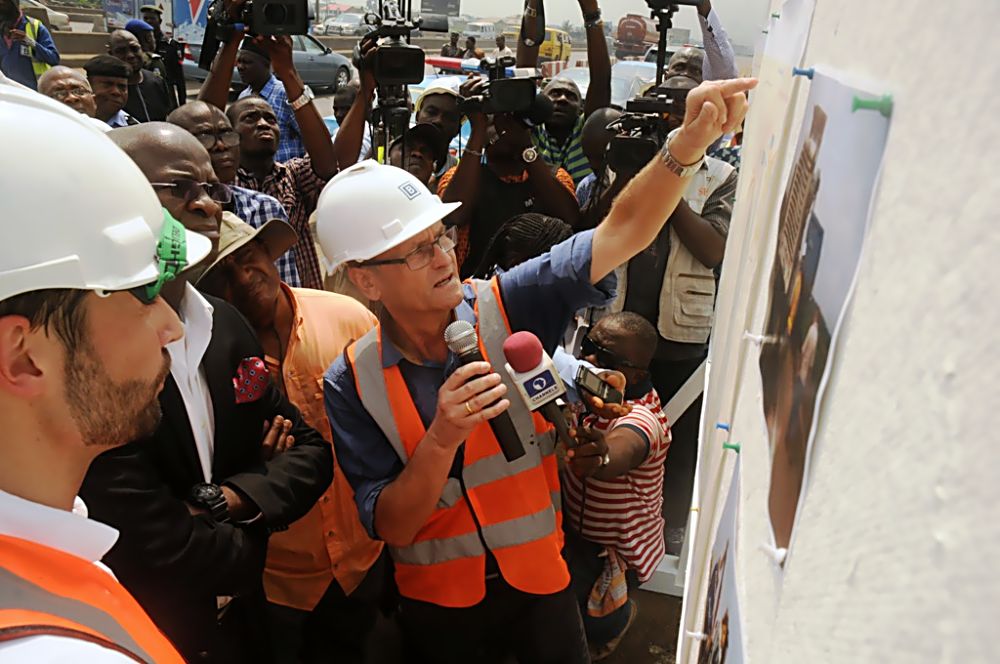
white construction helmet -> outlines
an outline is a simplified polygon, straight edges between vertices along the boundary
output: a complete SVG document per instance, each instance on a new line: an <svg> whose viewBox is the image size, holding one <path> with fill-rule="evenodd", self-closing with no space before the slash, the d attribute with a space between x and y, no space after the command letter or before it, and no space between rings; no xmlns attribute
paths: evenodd
<svg viewBox="0 0 1000 664"><path fill-rule="evenodd" d="M26 89L0 82L0 146L15 159L0 178L0 198L3 202L3 240L0 244L0 301L22 293L46 289L69 289L115 291L156 284L143 292L155 297L160 285L185 267L201 261L212 248L208 238L187 231L162 208L154 190L132 160L85 117L62 104Z"/></svg>
<svg viewBox="0 0 1000 664"><path fill-rule="evenodd" d="M344 170L328 182L318 199L316 235L323 253L331 264L327 267L332 272L345 262L368 260L402 243L429 228L459 207L461 203L444 203L413 175L397 167L380 164L373 160L366 160Z"/></svg>

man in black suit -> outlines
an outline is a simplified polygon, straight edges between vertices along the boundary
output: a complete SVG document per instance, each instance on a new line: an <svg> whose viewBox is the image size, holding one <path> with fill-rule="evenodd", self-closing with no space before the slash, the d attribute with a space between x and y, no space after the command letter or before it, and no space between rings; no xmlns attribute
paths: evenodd
<svg viewBox="0 0 1000 664"><path fill-rule="evenodd" d="M268 379L263 352L249 324L232 306L221 300L204 297L182 279L167 283L162 294L184 321L185 338L167 347L172 359L171 374L160 397L164 420L154 435L101 455L92 466L81 489L93 517L119 528L122 536L104 559L188 661L225 662L266 661L269 652L262 638L262 574L269 531L281 529L307 513L332 480L333 461L330 447ZM215 176L208 153L192 135L174 125L153 123L112 131L110 136L139 166L158 193L161 204L190 230L208 235L217 249L220 210L228 192ZM195 268L182 275L194 281L200 271Z"/></svg>

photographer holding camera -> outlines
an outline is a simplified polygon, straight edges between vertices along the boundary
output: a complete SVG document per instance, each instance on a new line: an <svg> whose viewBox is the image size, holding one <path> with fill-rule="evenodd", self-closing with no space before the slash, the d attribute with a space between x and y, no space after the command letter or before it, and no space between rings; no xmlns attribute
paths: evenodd
<svg viewBox="0 0 1000 664"><path fill-rule="evenodd" d="M596 110L611 105L611 66L603 29L603 22L597 0L579 0L587 37L587 52L590 81L585 102L575 82L557 77L547 84L542 93L551 100L553 107L552 115L544 124L533 128L532 133L533 142L540 156L548 163L566 170L572 178L575 186L592 172L583 151L582 138L583 125L587 117ZM518 66L535 66L535 61L519 62Z"/></svg>
<svg viewBox="0 0 1000 664"><path fill-rule="evenodd" d="M559 218L572 226L576 223L579 212L572 179L564 169L552 166L543 160L533 144L530 131L524 120L513 114L499 113L488 119L481 109L468 112L472 129L463 159L440 179L438 193L445 202L463 202L462 206L445 220L448 225L457 226L468 234L468 248L464 258L460 254L462 278L468 277L479 264L490 240L505 221L514 216L528 212L539 212ZM468 90L474 95L487 83L481 80Z"/></svg>

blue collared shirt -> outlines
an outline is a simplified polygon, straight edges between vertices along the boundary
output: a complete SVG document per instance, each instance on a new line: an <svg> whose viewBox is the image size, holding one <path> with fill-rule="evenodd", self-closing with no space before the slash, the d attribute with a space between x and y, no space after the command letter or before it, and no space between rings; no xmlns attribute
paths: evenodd
<svg viewBox="0 0 1000 664"><path fill-rule="evenodd" d="M37 91L37 82L33 67L33 59L51 66L59 65L60 56L49 31L44 25L39 22L37 28L37 34L34 44L24 43L12 40L9 46L6 39L0 34L0 71L9 78L32 89ZM20 30L27 32L26 26L28 18L22 14L13 27ZM31 55L22 55L22 46L27 46Z"/></svg>
<svg viewBox="0 0 1000 664"><path fill-rule="evenodd" d="M288 216L284 208L278 200L266 194L234 185L230 185L233 195L233 213L248 224L255 228L259 228L269 220L277 218L289 224ZM292 287L301 287L301 282L292 251L289 250L275 261L279 276L283 282Z"/></svg>
<svg viewBox="0 0 1000 664"><path fill-rule="evenodd" d="M595 286L590 283L593 230L576 235L552 248L550 252L521 264L499 276L500 290L510 325L513 331L529 330L538 336L550 356L557 347L574 312L581 308L606 304L613 298L616 281L613 272ZM362 405L357 393L353 374L342 354L326 373L324 380L325 403L340 468L353 488L361 521L372 536L377 537L374 527L375 506L380 492L400 474L404 465L378 426ZM454 366L453 355L444 365L429 363L417 365L405 359L387 337L382 336L382 367L398 366L425 427L432 421L436 410L438 389ZM474 304L476 297L471 285L464 285L464 299L454 311L458 319L475 322Z"/></svg>
<svg viewBox="0 0 1000 664"><path fill-rule="evenodd" d="M276 162L285 162L293 158L306 156L306 152L294 113L289 103L283 83L272 74L270 78L260 91L259 96L265 99L272 108L276 116L279 128L279 143L275 158ZM240 99L254 95L252 88L248 86L239 95Z"/></svg>

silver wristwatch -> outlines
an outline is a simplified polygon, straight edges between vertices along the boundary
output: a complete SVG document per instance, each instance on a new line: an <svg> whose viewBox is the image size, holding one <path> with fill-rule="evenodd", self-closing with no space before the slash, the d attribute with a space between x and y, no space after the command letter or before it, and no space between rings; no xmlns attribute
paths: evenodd
<svg viewBox="0 0 1000 664"><path fill-rule="evenodd" d="M294 112L302 108L314 100L315 96L313 92L309 86L305 86L301 96L295 100L287 102Z"/></svg>
<svg viewBox="0 0 1000 664"><path fill-rule="evenodd" d="M669 149L674 134L672 133L664 144L660 151L660 156L661 160L668 169L680 178L688 178L694 176L704 164L705 158L704 154L697 162L687 165L682 164L674 158Z"/></svg>
<svg viewBox="0 0 1000 664"><path fill-rule="evenodd" d="M526 147L522 153L522 158L525 163L528 164L532 163L537 160L538 156L537 150L533 147Z"/></svg>

